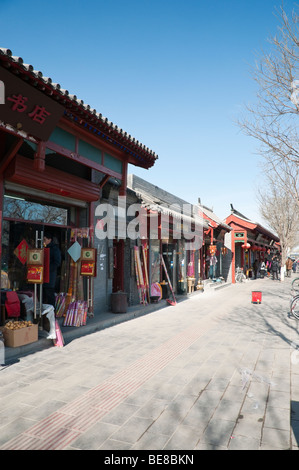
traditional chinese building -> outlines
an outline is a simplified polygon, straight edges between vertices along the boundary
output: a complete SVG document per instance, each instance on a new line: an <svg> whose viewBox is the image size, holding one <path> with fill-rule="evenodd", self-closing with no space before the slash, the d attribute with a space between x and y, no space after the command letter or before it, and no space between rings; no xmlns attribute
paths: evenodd
<svg viewBox="0 0 299 470"><path fill-rule="evenodd" d="M97 240L93 231L96 223L95 212L97 205L107 198L126 195L128 166L133 165L147 169L154 165L158 157L153 151L74 95L23 61L21 57L13 56L11 50L0 48L0 183L1 285L2 292L10 288L22 293L32 290L32 284L28 283L26 263L26 250L31 247L42 247L42 235L50 230L61 251L62 259L57 278L56 291L78 299L88 298L90 309L97 313L109 307L111 293L123 288L125 273L124 240L115 237L111 240ZM84 277L80 271L80 251L82 247L96 248L96 277ZM118 183L106 191L106 183L112 181Z"/></svg>
<svg viewBox="0 0 299 470"><path fill-rule="evenodd" d="M252 269L255 260L260 261L264 260L268 253L273 252L279 252L279 237L271 232L260 224L249 219L237 210L231 204L231 213L224 222L232 228L231 235L232 269L232 282L235 283L235 272L237 267L241 268L247 277L252 277L253 275Z"/></svg>
<svg viewBox="0 0 299 470"><path fill-rule="evenodd" d="M202 211L203 217L208 222L208 228L204 230L204 248L201 254L202 256L200 265L201 267L201 279L208 279L211 273L210 264L211 255L215 256L214 278L220 278L231 283L231 248L230 237L231 227L228 225L215 214L212 209L203 205L199 205Z"/></svg>
<svg viewBox="0 0 299 470"><path fill-rule="evenodd" d="M128 175L128 188L132 190L145 211L147 222L147 233L144 237L147 252L149 279L149 284L160 283L164 286L169 283L160 259L162 255L171 285L175 293L186 294L194 291L201 280L201 266L200 262L202 258L204 231L209 229L208 222L202 217L202 213L199 208L171 193L134 175ZM193 242L194 234L198 234L198 241Z"/></svg>

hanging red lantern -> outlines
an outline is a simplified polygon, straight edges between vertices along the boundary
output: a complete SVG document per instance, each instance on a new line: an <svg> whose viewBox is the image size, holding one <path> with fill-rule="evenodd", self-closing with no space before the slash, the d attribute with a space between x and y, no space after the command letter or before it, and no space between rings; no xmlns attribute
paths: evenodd
<svg viewBox="0 0 299 470"><path fill-rule="evenodd" d="M251 246L247 241L246 245L245 242L242 246L242 248L249 249Z"/></svg>
<svg viewBox="0 0 299 470"><path fill-rule="evenodd" d="M210 255L214 255L216 252L216 245L210 245L209 248L209 253Z"/></svg>

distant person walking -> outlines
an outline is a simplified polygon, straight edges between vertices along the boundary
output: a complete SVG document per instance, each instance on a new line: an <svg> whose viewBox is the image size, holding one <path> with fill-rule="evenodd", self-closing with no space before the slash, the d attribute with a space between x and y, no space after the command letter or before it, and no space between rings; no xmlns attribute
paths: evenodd
<svg viewBox="0 0 299 470"><path fill-rule="evenodd" d="M297 267L297 262L296 259L293 263L292 268L293 272L296 273Z"/></svg>
<svg viewBox="0 0 299 470"><path fill-rule="evenodd" d="M286 275L287 277L291 277L292 267L293 267L293 263L290 257L288 257L286 263Z"/></svg>
<svg viewBox="0 0 299 470"><path fill-rule="evenodd" d="M278 272L279 264L278 260L276 256L274 256L272 260L271 268L273 277L271 278L274 280L278 280Z"/></svg>

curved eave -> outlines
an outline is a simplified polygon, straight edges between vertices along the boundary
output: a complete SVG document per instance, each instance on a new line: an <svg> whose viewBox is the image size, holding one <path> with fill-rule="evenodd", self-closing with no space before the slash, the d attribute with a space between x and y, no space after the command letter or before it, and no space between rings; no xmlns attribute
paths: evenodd
<svg viewBox="0 0 299 470"><path fill-rule="evenodd" d="M240 229L245 229L253 231L256 231L262 234L275 241L279 242L279 237L257 223L249 221L245 221L245 220L232 214L232 215L228 216L226 220L227 225L228 224L233 223L240 227Z"/></svg>
<svg viewBox="0 0 299 470"><path fill-rule="evenodd" d="M152 167L158 158L157 154L119 127L86 104L75 95L70 94L68 90L64 89L57 83L53 83L51 78L43 76L42 72L36 71L32 65L25 64L22 58L13 56L9 49L0 48L0 64L26 82L61 104L65 109L65 117L76 122L79 126L83 125L92 132L128 154L129 163L146 168Z"/></svg>

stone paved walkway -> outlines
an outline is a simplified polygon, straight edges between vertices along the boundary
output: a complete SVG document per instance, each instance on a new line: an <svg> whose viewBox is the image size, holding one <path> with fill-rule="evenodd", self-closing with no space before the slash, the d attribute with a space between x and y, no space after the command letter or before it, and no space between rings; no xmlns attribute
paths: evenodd
<svg viewBox="0 0 299 470"><path fill-rule="evenodd" d="M280 282L264 279L231 286L221 290L195 295L180 303L70 341L63 349L53 347L31 353L0 371L0 449L43 449L162 450L239 450L298 449L299 431L299 362L297 356L298 325L296 320L288 316L290 293L290 279ZM263 297L260 305L250 303L252 290L261 290Z"/></svg>

